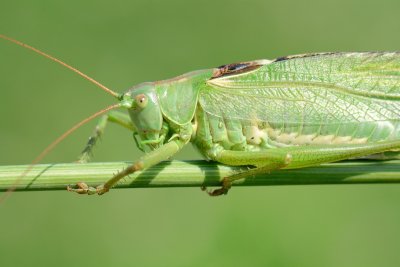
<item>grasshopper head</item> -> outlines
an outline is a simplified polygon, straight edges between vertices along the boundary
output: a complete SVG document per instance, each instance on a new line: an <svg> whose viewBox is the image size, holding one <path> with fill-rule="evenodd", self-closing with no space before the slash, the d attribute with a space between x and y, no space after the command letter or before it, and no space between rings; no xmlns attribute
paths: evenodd
<svg viewBox="0 0 400 267"><path fill-rule="evenodd" d="M137 131L138 136L139 135L141 140L138 144L140 149L147 147L154 149L162 145L165 138L165 133L162 132L163 118L157 95L155 89L154 83L143 83L130 89L120 97L121 105L127 108L132 121Z"/></svg>

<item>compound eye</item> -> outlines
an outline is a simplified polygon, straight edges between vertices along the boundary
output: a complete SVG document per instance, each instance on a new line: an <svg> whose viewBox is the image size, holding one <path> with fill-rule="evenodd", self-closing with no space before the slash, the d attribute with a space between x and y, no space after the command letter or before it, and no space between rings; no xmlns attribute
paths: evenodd
<svg viewBox="0 0 400 267"><path fill-rule="evenodd" d="M144 108L146 107L148 102L148 98L147 96L143 94L140 94L135 97L137 106L140 108Z"/></svg>

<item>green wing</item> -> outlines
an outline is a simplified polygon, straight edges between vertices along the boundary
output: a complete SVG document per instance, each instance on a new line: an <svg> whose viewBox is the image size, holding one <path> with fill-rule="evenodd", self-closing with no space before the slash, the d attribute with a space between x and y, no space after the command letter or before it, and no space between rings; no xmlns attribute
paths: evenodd
<svg viewBox="0 0 400 267"><path fill-rule="evenodd" d="M399 125L400 117L400 53L327 53L321 54L303 55L281 58L268 62L258 68L236 74L222 75L208 81L206 87L201 90L199 98L200 104L207 113L216 116L230 119L263 121L273 124L310 125L319 126L366 122L393 122Z"/></svg>

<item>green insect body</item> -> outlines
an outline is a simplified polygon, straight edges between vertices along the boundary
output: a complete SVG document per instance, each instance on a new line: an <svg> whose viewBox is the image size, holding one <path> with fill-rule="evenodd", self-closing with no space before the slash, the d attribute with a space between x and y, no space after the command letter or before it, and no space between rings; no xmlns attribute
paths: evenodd
<svg viewBox="0 0 400 267"><path fill-rule="evenodd" d="M279 58L274 60L260 60L226 65L216 68L191 72L168 80L140 84L119 95L68 65L38 50L6 36L0 35L4 39L34 51L69 68L119 99L119 103L89 117L86 121L115 107L127 108L129 115L113 110L101 118L80 157L80 163L89 160L97 140L103 133L108 122L114 122L132 131L138 147L147 153L134 163L116 174L103 184L93 188L82 182L67 189L82 194L104 194L122 178L134 172L145 169L170 158L190 142L194 143L202 154L208 159L229 165L254 167L222 179L222 188L207 192L213 196L226 194L235 180L280 169L299 168L353 158L368 158L381 159L400 158L400 53L331 53L309 54ZM63 135L48 147L38 158L39 159L63 139ZM85 120L65 134L73 131L83 124Z"/></svg>
<svg viewBox="0 0 400 267"><path fill-rule="evenodd" d="M211 195L226 194L233 180L244 178L250 175L282 168L297 168L357 157L384 156L383 152L399 150L400 146L400 53L323 53L288 57L272 60L264 60L226 65L218 68L193 72L168 80L142 84L134 87L119 97L121 102L128 110L135 133L139 135L139 148L152 150L130 168L123 171L115 179L169 158L189 142L193 142L206 158L230 165L249 165L257 167L224 179L222 188L212 191ZM84 185L74 191L82 193L105 193L115 182L112 178L110 183L95 189ZM395 152L392 157L399 156Z"/></svg>

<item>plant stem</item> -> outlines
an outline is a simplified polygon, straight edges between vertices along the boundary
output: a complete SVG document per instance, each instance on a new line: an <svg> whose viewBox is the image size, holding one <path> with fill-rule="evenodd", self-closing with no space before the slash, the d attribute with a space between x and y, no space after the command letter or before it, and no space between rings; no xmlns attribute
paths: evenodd
<svg viewBox="0 0 400 267"><path fill-rule="evenodd" d="M315 167L289 170L276 171L254 177L250 177L245 180L236 181L234 185L246 185L250 186L273 185L342 184L387 183L400 183L400 159L391 161L350 161L320 165ZM119 170L127 166L129 162L108 162L106 163L96 163L80 164L76 163L60 164L45 164L35 165L25 177L19 177L27 169L27 165L0 166L0 191L4 191L15 184L16 179L20 179L16 191L48 190L65 190L68 184L74 184L80 181L84 181L89 185L95 186L104 182ZM120 182L116 188L171 187L185 187L218 186L221 178L244 169L240 167L233 167L218 164L214 162L198 161L168 161L159 164L144 171L132 175L124 181Z"/></svg>

